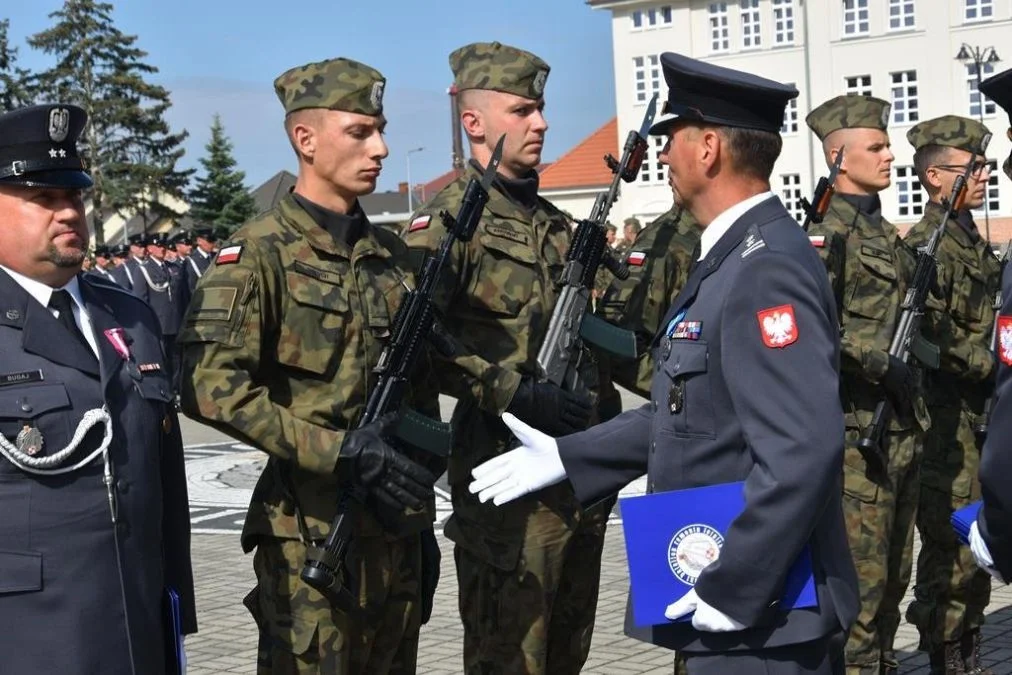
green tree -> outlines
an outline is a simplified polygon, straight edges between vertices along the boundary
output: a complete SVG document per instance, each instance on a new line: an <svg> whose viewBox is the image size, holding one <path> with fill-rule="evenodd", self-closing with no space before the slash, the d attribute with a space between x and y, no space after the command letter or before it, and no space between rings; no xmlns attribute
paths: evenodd
<svg viewBox="0 0 1012 675"><path fill-rule="evenodd" d="M226 134L219 115L216 114L211 125L211 137L205 148L207 154L199 160L204 173L195 179L195 188L190 192L191 216L198 221L215 226L223 226L230 232L257 214L255 201L244 184L245 173L235 168L237 164L233 155L233 146Z"/></svg>
<svg viewBox="0 0 1012 675"><path fill-rule="evenodd" d="M28 70L17 67L18 48L10 46L9 37L9 19L5 19L0 22L0 112L12 110L29 104L33 101L29 86L30 74Z"/></svg>
<svg viewBox="0 0 1012 675"><path fill-rule="evenodd" d="M159 70L144 61L148 54L136 46L137 37L123 33L114 26L111 4L89 0L65 0L62 8L50 14L54 26L28 38L29 45L57 58L54 66L36 76L40 92L48 99L80 105L90 117L81 137L81 147L95 183L91 193L93 229L97 243L104 243L103 222L112 213L140 212L145 214L164 210L159 199L165 195L182 199L193 171L176 169L176 163L183 154L182 144L188 135L186 131L171 133L164 116L171 104L169 91L146 80Z"/></svg>

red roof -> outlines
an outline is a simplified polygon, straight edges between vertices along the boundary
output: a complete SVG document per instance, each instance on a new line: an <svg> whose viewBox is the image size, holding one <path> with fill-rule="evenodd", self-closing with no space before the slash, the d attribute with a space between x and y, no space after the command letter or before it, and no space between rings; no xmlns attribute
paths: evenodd
<svg viewBox="0 0 1012 675"><path fill-rule="evenodd" d="M540 182L540 189L591 188L605 186L611 183L613 175L604 160L606 154L618 155L618 138L617 117L612 119L566 153L541 173Z"/></svg>

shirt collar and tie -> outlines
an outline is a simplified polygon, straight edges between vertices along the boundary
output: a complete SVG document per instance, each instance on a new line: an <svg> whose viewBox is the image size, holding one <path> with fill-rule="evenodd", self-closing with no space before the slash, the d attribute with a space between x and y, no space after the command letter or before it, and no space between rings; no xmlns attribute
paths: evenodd
<svg viewBox="0 0 1012 675"><path fill-rule="evenodd" d="M702 232L699 247L699 254L697 260L703 260L724 234L732 228L736 221L748 211L762 202L775 196L770 190L755 195L744 200L727 209L716 217Z"/></svg>
<svg viewBox="0 0 1012 675"><path fill-rule="evenodd" d="M32 297L45 307L79 339L83 341L98 359L99 352L92 322L82 297L78 277L74 277L63 287L56 289L18 273L0 264L1 268Z"/></svg>

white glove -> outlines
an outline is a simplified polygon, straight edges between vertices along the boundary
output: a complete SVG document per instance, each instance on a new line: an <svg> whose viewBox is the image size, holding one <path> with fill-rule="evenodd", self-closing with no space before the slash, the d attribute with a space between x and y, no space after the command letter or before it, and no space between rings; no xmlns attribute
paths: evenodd
<svg viewBox="0 0 1012 675"><path fill-rule="evenodd" d="M969 536L969 545L978 566L982 569L990 574L996 580L1004 584L1005 582L1001 575L994 567L994 563L991 555L986 543L980 534L977 522L975 520L971 525Z"/></svg>
<svg viewBox="0 0 1012 675"><path fill-rule="evenodd" d="M469 486L469 491L473 494L477 493L482 504L492 499L495 505L502 505L530 493L560 482L567 477L561 461L555 439L531 427L508 412L501 416L503 421L521 443L521 446L487 461L472 470L473 481Z"/></svg>
<svg viewBox="0 0 1012 675"><path fill-rule="evenodd" d="M699 631L712 632L729 632L742 630L747 626L738 622L702 600L697 594L695 590L691 590L666 608L664 617L673 621L694 611L692 619L692 626Z"/></svg>

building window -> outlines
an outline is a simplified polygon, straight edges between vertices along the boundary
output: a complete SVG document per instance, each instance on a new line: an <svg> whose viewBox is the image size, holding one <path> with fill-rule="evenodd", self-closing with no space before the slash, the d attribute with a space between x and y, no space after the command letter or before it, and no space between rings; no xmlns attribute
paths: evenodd
<svg viewBox="0 0 1012 675"><path fill-rule="evenodd" d="M798 97L790 99L785 110L784 117L781 129L781 134L796 133L798 130ZM788 86L795 87L794 83L789 83Z"/></svg>
<svg viewBox="0 0 1012 675"><path fill-rule="evenodd" d="M905 30L915 28L915 4L914 0L890 0L889 5L889 26L890 30Z"/></svg>
<svg viewBox="0 0 1012 675"><path fill-rule="evenodd" d="M637 57L633 57L634 67L635 94L637 103L646 103L655 92L660 93L662 78L661 69L658 56Z"/></svg>
<svg viewBox="0 0 1012 675"><path fill-rule="evenodd" d="M982 98L978 88L978 81L976 69L976 64L967 64L967 77L969 93L969 114L971 117L992 116L996 114L996 110L995 103L989 99L983 99L983 112L981 108ZM981 63L981 81L994 74L994 65L989 63Z"/></svg>
<svg viewBox="0 0 1012 675"><path fill-rule="evenodd" d="M990 20L993 16L993 0L965 0L964 13L965 21L973 21Z"/></svg>
<svg viewBox="0 0 1012 675"><path fill-rule="evenodd" d="M919 181L912 166L897 166L896 171L896 178L895 182L898 200L898 216L909 218L922 216L924 211L924 195Z"/></svg>
<svg viewBox="0 0 1012 675"><path fill-rule="evenodd" d="M869 19L868 0L844 0L843 5L843 19L844 37L853 37L869 34Z"/></svg>
<svg viewBox="0 0 1012 675"><path fill-rule="evenodd" d="M672 8L669 4L663 6L640 10L636 10L631 13L632 23L633 29L648 28L672 24Z"/></svg>
<svg viewBox="0 0 1012 675"><path fill-rule="evenodd" d="M801 178L799 173L781 174L781 195L783 203L788 212L792 215L799 224L804 223L804 210L802 204L803 196L801 188Z"/></svg>
<svg viewBox="0 0 1012 675"><path fill-rule="evenodd" d="M729 50L728 10L726 2L709 3L709 22L711 33L711 52L724 52Z"/></svg>
<svg viewBox="0 0 1012 675"><path fill-rule="evenodd" d="M667 182L667 168L659 162L659 155L667 142L667 136L651 136L652 141L644 159L639 176L639 182L646 184L658 184Z"/></svg>
<svg viewBox="0 0 1012 675"><path fill-rule="evenodd" d="M761 47L761 24L760 17L759 0L740 0L740 15L742 39L742 49L751 49Z"/></svg>
<svg viewBox="0 0 1012 675"><path fill-rule="evenodd" d="M773 9L774 29L774 45L792 45L794 42L794 0L772 0L771 4Z"/></svg>
<svg viewBox="0 0 1012 675"><path fill-rule="evenodd" d="M859 76L845 77L846 90L845 94L854 94L868 96L872 96L871 79L871 75L863 75Z"/></svg>
<svg viewBox="0 0 1012 675"><path fill-rule="evenodd" d="M917 78L916 71L911 70L891 73L892 89L891 88L893 122L899 124L916 123L919 119Z"/></svg>

